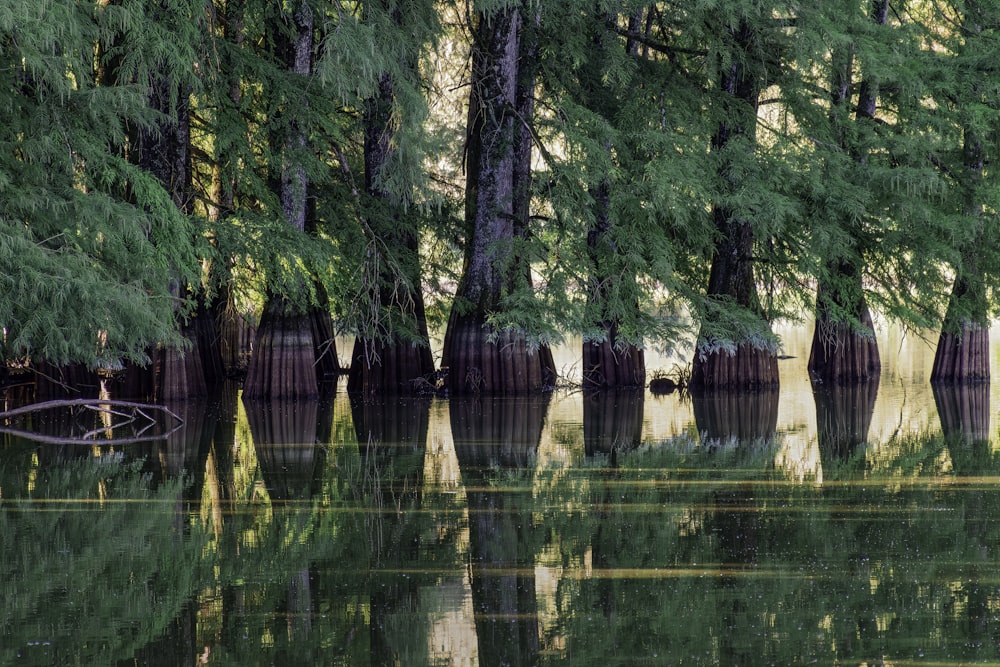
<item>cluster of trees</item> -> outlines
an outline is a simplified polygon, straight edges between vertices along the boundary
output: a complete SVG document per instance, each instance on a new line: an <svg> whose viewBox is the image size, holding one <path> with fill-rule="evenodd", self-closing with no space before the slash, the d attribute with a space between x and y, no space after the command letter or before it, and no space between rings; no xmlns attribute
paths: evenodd
<svg viewBox="0 0 1000 667"><path fill-rule="evenodd" d="M641 385L645 380L643 345L673 345L689 333L696 335L692 384L705 389L776 386L778 343L769 324L777 318L811 311L817 320L809 370L829 383L877 379L880 365L869 308L913 326L941 328L933 379L960 382L987 381L991 282L1000 269L992 156L1000 149L999 3L992 0L863 0L646 2L546 0L283 0L12 0L0 12L0 344L7 363L153 368L159 396L192 395L237 363L238 313L253 311L260 320L244 386L247 397L310 396L337 367L333 333L354 334L348 387L365 392L405 392L434 371L427 322L446 324L442 364L452 393L517 393L543 388L555 378L549 342L566 333L582 334L583 384L593 387Z"/></svg>

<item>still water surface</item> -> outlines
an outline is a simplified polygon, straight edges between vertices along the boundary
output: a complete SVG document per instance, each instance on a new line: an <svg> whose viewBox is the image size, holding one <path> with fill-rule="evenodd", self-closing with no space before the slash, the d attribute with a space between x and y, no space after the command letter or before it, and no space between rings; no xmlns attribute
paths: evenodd
<svg viewBox="0 0 1000 667"><path fill-rule="evenodd" d="M991 414L998 404L991 389L933 392L925 381L930 362L911 340L882 342L885 368L879 390L813 390L802 372L806 355L787 333L781 393L690 397L622 393L591 396L568 390L530 399L418 399L353 403L344 393L311 404L249 403L230 388L216 402L172 405L184 425L166 436L132 444L67 445L0 435L0 664L423 665L913 665L1000 664L1000 462ZM54 415L22 425L54 438L68 426Z"/></svg>

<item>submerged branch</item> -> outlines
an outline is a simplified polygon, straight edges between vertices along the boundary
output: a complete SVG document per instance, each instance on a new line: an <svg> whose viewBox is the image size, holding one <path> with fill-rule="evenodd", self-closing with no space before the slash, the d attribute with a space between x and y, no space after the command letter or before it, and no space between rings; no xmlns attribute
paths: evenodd
<svg viewBox="0 0 1000 667"><path fill-rule="evenodd" d="M92 429L81 435L62 437L42 434L26 429L9 426L0 426L0 433L14 435L49 444L130 444L164 439L178 431L184 425L184 420L166 407L161 405L116 400L98 399L62 399L37 403L6 411L0 411L0 422L9 422L13 418L54 409L65 408L90 410L111 417L119 417L125 420ZM174 419L176 423L167 431L154 435L143 436L149 429L157 425L157 421L152 415L155 410ZM129 437L98 438L100 434L130 426L135 430L139 425L136 421L141 417L148 422Z"/></svg>
<svg viewBox="0 0 1000 667"><path fill-rule="evenodd" d="M70 407L82 407L107 412L113 412L114 407L126 408L156 410L163 412L183 424L184 420L166 407L161 405L109 399L58 399L33 404L5 411L0 411L0 419L8 419L12 417L23 415L55 408Z"/></svg>

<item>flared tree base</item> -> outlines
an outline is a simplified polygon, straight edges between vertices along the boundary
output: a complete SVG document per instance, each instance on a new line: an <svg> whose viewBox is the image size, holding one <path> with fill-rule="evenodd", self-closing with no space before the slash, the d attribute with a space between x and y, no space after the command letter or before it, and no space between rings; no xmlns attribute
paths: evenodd
<svg viewBox="0 0 1000 667"><path fill-rule="evenodd" d="M808 366L811 378L815 381L841 385L874 382L879 379L881 368L879 351L874 335L857 332L847 323L834 323L818 320L813 336ZM872 320L863 323L870 328Z"/></svg>
<svg viewBox="0 0 1000 667"><path fill-rule="evenodd" d="M990 379L989 354L989 327L968 322L962 325L957 333L942 332L939 339L930 379L932 383L951 384L965 384L988 383Z"/></svg>
<svg viewBox="0 0 1000 667"><path fill-rule="evenodd" d="M645 367L643 350L633 345L627 345L620 348L616 344L613 335L609 335L603 342L584 341L583 345L582 358L583 367L582 380L584 389L605 389L643 387L645 383Z"/></svg>
<svg viewBox="0 0 1000 667"><path fill-rule="evenodd" d="M238 309L231 289L224 287L221 291L219 297L214 306L219 352L225 376L231 378L245 376L256 336L256 329Z"/></svg>
<svg viewBox="0 0 1000 667"><path fill-rule="evenodd" d="M205 397L209 393L204 370L199 338L190 334L188 338L193 344L192 349L183 351L173 348L166 348L158 351L155 366L155 399L159 401L172 402Z"/></svg>
<svg viewBox="0 0 1000 667"><path fill-rule="evenodd" d="M689 390L696 391L723 389L751 390L756 389L770 389L779 387L779 377L776 351L746 343L738 345L735 350L716 349L707 352L697 351L693 364Z"/></svg>
<svg viewBox="0 0 1000 667"><path fill-rule="evenodd" d="M265 308L257 333L254 352L249 362L243 396L248 399L314 399L320 397L320 384L336 373L337 362L328 313L315 308L303 314L292 312L279 300L272 300Z"/></svg>
<svg viewBox="0 0 1000 667"><path fill-rule="evenodd" d="M536 346L530 345L522 333L507 331L491 334L483 316L453 316L449 323L443 353L444 363L448 368L447 383L450 392L456 395L484 394L489 395L520 394L542 391L553 387L556 375L551 350L546 345Z"/></svg>
<svg viewBox="0 0 1000 667"><path fill-rule="evenodd" d="M434 386L430 379L434 371L434 363L429 345L400 341L386 343L367 339L356 338L353 349L347 387L348 392L374 395L391 394L409 394L433 390Z"/></svg>

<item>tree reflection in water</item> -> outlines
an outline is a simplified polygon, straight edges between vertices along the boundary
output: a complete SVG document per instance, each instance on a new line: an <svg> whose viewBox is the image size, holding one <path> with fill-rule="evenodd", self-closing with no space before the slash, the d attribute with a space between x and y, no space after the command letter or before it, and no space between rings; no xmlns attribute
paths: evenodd
<svg viewBox="0 0 1000 667"><path fill-rule="evenodd" d="M524 481L531 477L550 397L508 398L474 397L450 400L451 428L468 502L473 599L480 666L536 664L539 645L534 559L541 537L536 527L531 498L531 486Z"/></svg>
<svg viewBox="0 0 1000 667"><path fill-rule="evenodd" d="M990 434L990 413L989 409L990 387L988 383L963 384L950 385L936 383L932 385L933 397L945 438L974 443L988 444Z"/></svg>
<svg viewBox="0 0 1000 667"><path fill-rule="evenodd" d="M699 438L642 438L643 403L624 394L582 394L578 414L545 423L550 398L361 401L288 405L240 403L234 391L223 395L221 416L190 404L183 436L148 445L48 446L5 436L0 471L0 567L7 585L1 619L0 662L56 663L239 664L499 665L756 664L915 662L983 662L995 659L1000 593L992 579L1000 530L1000 495L992 481L1000 467L989 443L988 393L981 387L935 388L942 431L870 444L859 458L875 394L858 388L814 393L824 479L791 479L775 458L783 448L774 392L693 396ZM551 444L574 454L545 456ZM457 461L461 477L442 472Z"/></svg>
<svg viewBox="0 0 1000 667"><path fill-rule="evenodd" d="M426 397L401 397L373 398L351 395L351 409L361 463L359 494L367 509L365 513L369 550L369 565L376 571L406 572L418 569L422 541L420 515L422 505L423 473L431 399ZM415 650L411 642L400 640L399 623L406 624L419 607L419 589L426 579L415 574L380 577L380 584L372 589L370 597L370 656L373 665L407 664Z"/></svg>
<svg viewBox="0 0 1000 667"><path fill-rule="evenodd" d="M583 429L586 456L591 457L598 453L608 454L637 447L641 443L645 391L641 389L609 389L597 391L583 391Z"/></svg>
<svg viewBox="0 0 1000 667"><path fill-rule="evenodd" d="M817 434L821 454L825 459L846 460L853 456L859 446L867 443L877 395L878 383L877 379L870 382L846 384L842 385L817 383L813 384L813 393L816 406Z"/></svg>
<svg viewBox="0 0 1000 667"><path fill-rule="evenodd" d="M704 445L711 448L726 447L770 441L776 436L779 392L775 389L763 389L754 391L700 391L692 394L693 409L696 426Z"/></svg>

